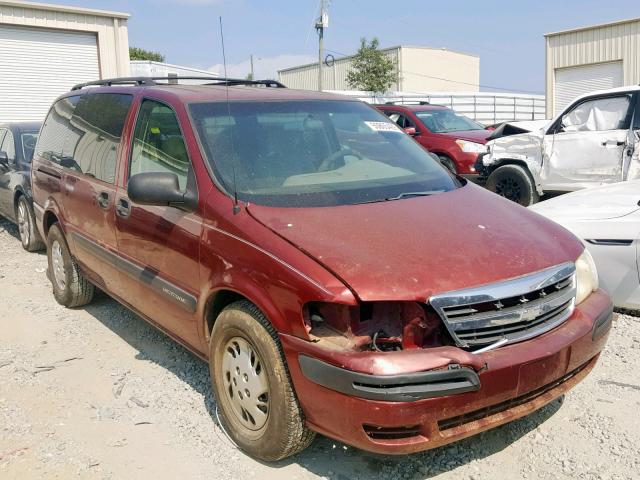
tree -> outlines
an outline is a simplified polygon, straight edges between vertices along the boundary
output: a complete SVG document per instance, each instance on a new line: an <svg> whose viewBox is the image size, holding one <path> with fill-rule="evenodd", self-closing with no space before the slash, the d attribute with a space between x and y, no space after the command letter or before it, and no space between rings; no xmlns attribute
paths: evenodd
<svg viewBox="0 0 640 480"><path fill-rule="evenodd" d="M160 62L164 62L165 56L157 52L150 51L135 47L130 47L129 52L130 56L130 60L146 60Z"/></svg>
<svg viewBox="0 0 640 480"><path fill-rule="evenodd" d="M350 87L360 90L370 91L374 93L382 93L387 91L396 80L396 69L393 60L383 52L378 49L379 42L377 38L373 38L368 44L366 38L362 38L360 47L353 59L351 71L348 72L346 80Z"/></svg>

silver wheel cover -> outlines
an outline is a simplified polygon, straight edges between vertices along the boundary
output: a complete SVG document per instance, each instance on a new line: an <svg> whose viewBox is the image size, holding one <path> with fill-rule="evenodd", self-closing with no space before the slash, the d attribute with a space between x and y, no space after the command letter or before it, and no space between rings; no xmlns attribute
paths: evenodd
<svg viewBox="0 0 640 480"><path fill-rule="evenodd" d="M257 351L251 344L241 337L234 337L228 341L224 348L221 367L225 393L235 415L242 425L253 431L260 430L266 423L268 418L270 397L267 373L264 368L265 366Z"/></svg>

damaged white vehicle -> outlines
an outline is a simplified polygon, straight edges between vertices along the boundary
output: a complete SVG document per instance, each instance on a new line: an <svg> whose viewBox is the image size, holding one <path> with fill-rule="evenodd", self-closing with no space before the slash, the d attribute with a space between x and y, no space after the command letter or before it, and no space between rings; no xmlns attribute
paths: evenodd
<svg viewBox="0 0 640 480"><path fill-rule="evenodd" d="M480 155L476 163L476 169L490 190L523 205L529 205L538 201L541 195L551 192L568 192L599 185L640 178L640 119L640 86L598 91L579 97L552 121L535 126L534 122L501 125L489 138L486 152Z"/></svg>

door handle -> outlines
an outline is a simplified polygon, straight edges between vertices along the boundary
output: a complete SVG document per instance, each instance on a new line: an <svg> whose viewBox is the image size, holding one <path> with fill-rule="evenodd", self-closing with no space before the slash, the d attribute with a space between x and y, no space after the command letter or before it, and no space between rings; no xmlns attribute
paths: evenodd
<svg viewBox="0 0 640 480"><path fill-rule="evenodd" d="M611 140L607 140L605 141L604 141L600 144L604 147L617 147L622 146L627 142L621 141Z"/></svg>
<svg viewBox="0 0 640 480"><path fill-rule="evenodd" d="M105 210L109 207L109 193L107 192L99 192L96 196L96 201L99 207Z"/></svg>
<svg viewBox="0 0 640 480"><path fill-rule="evenodd" d="M115 208L116 210L117 215L123 218L127 218L130 216L131 212L131 205L128 200L124 198L120 198L117 203Z"/></svg>

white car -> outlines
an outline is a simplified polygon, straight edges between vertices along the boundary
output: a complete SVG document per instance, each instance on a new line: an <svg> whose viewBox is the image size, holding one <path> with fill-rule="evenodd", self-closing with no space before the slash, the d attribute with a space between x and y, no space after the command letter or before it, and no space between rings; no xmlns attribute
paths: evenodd
<svg viewBox="0 0 640 480"><path fill-rule="evenodd" d="M640 308L640 273L638 265L639 258L640 220L640 179L578 191L557 197L528 207L532 210L560 224L572 232L585 243L596 264L601 286L611 295L616 307L636 309Z"/></svg>
<svg viewBox="0 0 640 480"><path fill-rule="evenodd" d="M538 201L540 195L552 191L567 192L600 185L640 178L640 148L635 148L640 139L640 85L593 92L579 97L554 119L541 125L507 124L498 128L488 139L487 152L481 154L475 166L488 189L523 205L529 205Z"/></svg>

